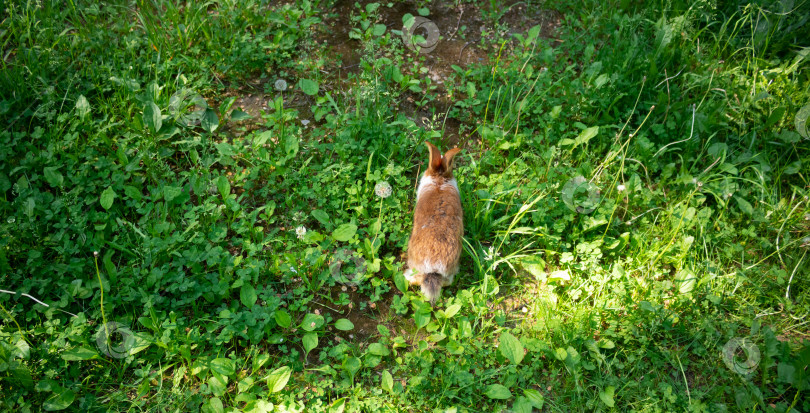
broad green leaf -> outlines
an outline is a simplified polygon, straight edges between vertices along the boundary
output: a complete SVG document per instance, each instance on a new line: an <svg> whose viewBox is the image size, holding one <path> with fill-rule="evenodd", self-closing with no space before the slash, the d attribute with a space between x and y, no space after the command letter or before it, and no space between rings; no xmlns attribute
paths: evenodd
<svg viewBox="0 0 810 413"><path fill-rule="evenodd" d="M307 333L302 338L302 343L304 347L306 354L307 354L318 346L318 337L316 333Z"/></svg>
<svg viewBox="0 0 810 413"><path fill-rule="evenodd" d="M75 393L71 390L60 387L53 390L55 391L43 402L42 407L45 411L56 411L63 410L69 407L75 399Z"/></svg>
<svg viewBox="0 0 810 413"><path fill-rule="evenodd" d="M407 13L402 16L402 20L404 28L410 29L413 24L414 24L415 20L415 16L409 13Z"/></svg>
<svg viewBox="0 0 810 413"><path fill-rule="evenodd" d="M163 195L166 202L170 202L182 193L182 187L177 187L168 185L163 187Z"/></svg>
<svg viewBox="0 0 810 413"><path fill-rule="evenodd" d="M125 186L124 188L124 192L127 197L132 199L136 201L140 201L143 197L143 196L140 191L136 188L132 186Z"/></svg>
<svg viewBox="0 0 810 413"><path fill-rule="evenodd" d="M64 179L62 175L59 171L57 167L45 167L43 171L44 176L49 185L55 188L63 186Z"/></svg>
<svg viewBox="0 0 810 413"><path fill-rule="evenodd" d="M278 310L276 311L275 312L275 319L277 324L283 328L287 328L290 327L291 323L291 317L286 311L282 310Z"/></svg>
<svg viewBox="0 0 810 413"><path fill-rule="evenodd" d="M335 240L344 242L350 240L356 233L358 228L355 224L349 223L340 225L332 234L332 236Z"/></svg>
<svg viewBox="0 0 810 413"><path fill-rule="evenodd" d="M603 73L604 74L600 74L594 82L594 86L598 89L608 82L609 78L609 76L608 75Z"/></svg>
<svg viewBox="0 0 810 413"><path fill-rule="evenodd" d="M384 345L380 343L371 343L368 348L368 352L373 355L380 356L382 357L390 354L390 350Z"/></svg>
<svg viewBox="0 0 810 413"><path fill-rule="evenodd" d="M310 96L316 95L319 91L319 87L318 83L312 80L308 79L301 79L299 82L299 86L303 91L305 93Z"/></svg>
<svg viewBox="0 0 810 413"><path fill-rule="evenodd" d="M214 397L208 400L208 408L209 406L211 412L216 413L223 413L224 411L224 407L223 403L220 398L216 397Z"/></svg>
<svg viewBox="0 0 810 413"><path fill-rule="evenodd" d="M612 341L608 339L603 339L599 341L599 347L605 349L611 349L615 348L615 343Z"/></svg>
<svg viewBox="0 0 810 413"><path fill-rule="evenodd" d="M389 371L387 370L383 370L382 374L381 383L381 387L385 390L389 392L393 392L393 378Z"/></svg>
<svg viewBox="0 0 810 413"><path fill-rule="evenodd" d="M447 351L451 354L458 355L463 354L464 350L464 347L454 340L450 340L445 347Z"/></svg>
<svg viewBox="0 0 810 413"><path fill-rule="evenodd" d="M576 139L576 146L588 143L591 139L597 135L599 131L599 126L593 126L595 127L590 127L582 131Z"/></svg>
<svg viewBox="0 0 810 413"><path fill-rule="evenodd" d="M216 372L212 372L212 375L208 378L207 383L210 390L212 394L219 396L226 394L228 383L228 378Z"/></svg>
<svg viewBox="0 0 810 413"><path fill-rule="evenodd" d="M234 109L230 114L230 119L233 121L239 121L249 119L251 118L251 115L241 110L237 109Z"/></svg>
<svg viewBox="0 0 810 413"><path fill-rule="evenodd" d="M214 371L224 376L229 376L235 374L235 364L233 360L226 358L216 358L210 362L209 368Z"/></svg>
<svg viewBox="0 0 810 413"><path fill-rule="evenodd" d="M566 281L570 281L571 277L569 270L559 270L555 271L548 275L548 282L555 282L562 283Z"/></svg>
<svg viewBox="0 0 810 413"><path fill-rule="evenodd" d="M282 390L286 385L290 378L291 374L291 370L288 366L284 366L275 370L268 375L267 384L268 388L271 393L276 393Z"/></svg>
<svg viewBox="0 0 810 413"><path fill-rule="evenodd" d="M792 365L784 362L780 362L777 366L777 377L780 382L791 384L795 384L796 368Z"/></svg>
<svg viewBox="0 0 810 413"><path fill-rule="evenodd" d="M754 209L752 205L745 199L739 196L735 195L734 194L734 199L735 199L741 211L742 211L747 214L747 215L752 216L754 212Z"/></svg>
<svg viewBox="0 0 810 413"><path fill-rule="evenodd" d="M261 146L259 145L264 145L272 136L272 131L268 130L269 131L264 131L260 133L256 133L252 136L254 136L254 145Z"/></svg>
<svg viewBox="0 0 810 413"><path fill-rule="evenodd" d="M329 217L327 213L322 210L318 209L311 211L312 216L322 224L326 226L331 224L329 221Z"/></svg>
<svg viewBox="0 0 810 413"><path fill-rule="evenodd" d="M300 327L306 331L312 331L321 327L324 323L324 318L320 315L318 315L312 313L306 314Z"/></svg>
<svg viewBox="0 0 810 413"><path fill-rule="evenodd" d="M408 291L408 282L404 275L401 271L396 271L393 276L395 285L400 292L404 294Z"/></svg>
<svg viewBox="0 0 810 413"><path fill-rule="evenodd" d="M447 337L445 334L439 333L435 333L428 336L428 340L437 343L442 341Z"/></svg>
<svg viewBox="0 0 810 413"><path fill-rule="evenodd" d="M351 379L353 380L355 375L359 371L362 366L362 363L360 359L356 357L348 357L343 363L342 368L349 373Z"/></svg>
<svg viewBox="0 0 810 413"><path fill-rule="evenodd" d="M145 105L143 112L143 116L145 124L152 133L157 133L162 126L162 117L160 108L153 102L151 101Z"/></svg>
<svg viewBox="0 0 810 413"><path fill-rule="evenodd" d="M373 35L376 36L382 36L385 32L387 27L383 24L375 24L373 31Z"/></svg>
<svg viewBox="0 0 810 413"><path fill-rule="evenodd" d="M527 36L527 40L531 40L537 38L540 33L541 29L541 25L535 25L528 31Z"/></svg>
<svg viewBox="0 0 810 413"><path fill-rule="evenodd" d="M298 135L290 133L286 135L283 139L284 151L287 156L293 156L297 154L299 150L299 140Z"/></svg>
<svg viewBox="0 0 810 413"><path fill-rule="evenodd" d="M420 16L428 16L429 14L430 13L428 8L427 7L424 7L417 9L417 11Z"/></svg>
<svg viewBox="0 0 810 413"><path fill-rule="evenodd" d="M63 360L70 361L78 361L94 359L99 357L98 353L94 350L90 348L82 346L80 346L64 351L61 356Z"/></svg>
<svg viewBox="0 0 810 413"><path fill-rule="evenodd" d="M116 197L116 193L113 191L112 187L108 187L100 194L100 203L102 207L106 210L110 209L113 203L114 198Z"/></svg>
<svg viewBox="0 0 810 413"><path fill-rule="evenodd" d="M524 348L520 341L514 336L508 332L504 332L500 335L499 342L499 349L502 355L516 365L519 365L524 356Z"/></svg>
<svg viewBox="0 0 810 413"><path fill-rule="evenodd" d="M155 340L150 334L143 332L134 332L131 337L131 341L128 345L127 349L126 354L132 355L144 350L150 346Z"/></svg>
<svg viewBox="0 0 810 413"><path fill-rule="evenodd" d="M328 413L343 413L345 408L346 398L347 397L343 397L333 402L329 407Z"/></svg>
<svg viewBox="0 0 810 413"><path fill-rule="evenodd" d="M514 413L531 413L533 409L531 402L526 398L522 396L519 396L514 403L511 410Z"/></svg>
<svg viewBox="0 0 810 413"><path fill-rule="evenodd" d="M253 286L249 282L242 285L240 292L240 300L242 304L249 308L252 308L256 302L258 297Z"/></svg>
<svg viewBox="0 0 810 413"><path fill-rule="evenodd" d="M91 110L89 103L84 95L79 95L76 102L75 107L80 118L83 118L89 114Z"/></svg>
<svg viewBox="0 0 810 413"><path fill-rule="evenodd" d="M216 183L218 191L223 198L227 198L231 191L231 186L229 181L227 177L223 175L220 175Z"/></svg>
<svg viewBox="0 0 810 413"><path fill-rule="evenodd" d="M444 311L444 316L449 319L453 317L457 314L461 307L459 304L454 304L452 305L447 307Z"/></svg>
<svg viewBox="0 0 810 413"><path fill-rule="evenodd" d="M488 386L485 392L486 396L492 399L505 400L511 398L512 394L508 388L500 384L493 384Z"/></svg>
<svg viewBox="0 0 810 413"><path fill-rule="evenodd" d="M678 289L681 294L687 294L691 292L694 288L697 280L697 276L690 270L686 269L681 269L677 274L675 279L678 284Z"/></svg>
<svg viewBox="0 0 810 413"><path fill-rule="evenodd" d="M213 133L219 126L219 120L217 115L215 111L211 108L207 108L203 114L201 122L201 127L209 133Z"/></svg>
<svg viewBox="0 0 810 413"><path fill-rule="evenodd" d="M337 320L335 323L335 328L342 331L348 331L354 329L354 327L353 323L349 320L345 318L344 318Z"/></svg>
<svg viewBox="0 0 810 413"><path fill-rule="evenodd" d="M615 402L614 399L615 386L608 386L603 390L599 391L599 397L606 406L610 407L614 407Z"/></svg>
<svg viewBox="0 0 810 413"><path fill-rule="evenodd" d="M525 389L523 392L525 396L532 405L537 409L542 410L544 403L544 398L541 393L537 390L533 389Z"/></svg>
<svg viewBox="0 0 810 413"><path fill-rule="evenodd" d="M431 313L429 312L428 312L419 311L414 314L414 318L416 326L421 329L422 328L426 326L430 321L431 317Z"/></svg>
<svg viewBox="0 0 810 413"><path fill-rule="evenodd" d="M270 359L270 358L269 354L265 353L263 353L256 356L253 361L253 372L257 371L259 369L265 365Z"/></svg>
<svg viewBox="0 0 810 413"><path fill-rule="evenodd" d="M32 376L29 368L25 365L17 361L13 361L7 364L9 366L7 369L8 374L6 377L11 383L22 386L29 390L33 389L33 376Z"/></svg>

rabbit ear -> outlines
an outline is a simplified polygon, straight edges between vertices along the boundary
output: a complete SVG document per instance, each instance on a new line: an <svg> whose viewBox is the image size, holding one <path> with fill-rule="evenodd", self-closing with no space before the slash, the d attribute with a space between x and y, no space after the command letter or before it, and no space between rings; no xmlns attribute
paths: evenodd
<svg viewBox="0 0 810 413"><path fill-rule="evenodd" d="M426 141L426 145L428 146L430 158L428 170L432 170L439 169L442 167L442 157L439 149L432 144Z"/></svg>
<svg viewBox="0 0 810 413"><path fill-rule="evenodd" d="M453 165L453 160L457 153L460 152L460 148L454 148L445 153L445 154L442 161L443 162L445 171L449 172L452 171Z"/></svg>

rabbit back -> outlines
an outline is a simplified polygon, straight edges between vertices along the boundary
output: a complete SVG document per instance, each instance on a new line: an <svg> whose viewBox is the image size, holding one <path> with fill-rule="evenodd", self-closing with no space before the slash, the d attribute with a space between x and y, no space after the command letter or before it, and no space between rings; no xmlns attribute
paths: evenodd
<svg viewBox="0 0 810 413"><path fill-rule="evenodd" d="M420 182L414 216L414 224L408 247L408 267L416 272L424 274L436 273L442 276L442 284L446 286L452 283L453 277L458 271L460 254L462 249L461 240L463 236L463 213L458 188L455 179L446 179L442 177L430 176L424 176Z"/></svg>

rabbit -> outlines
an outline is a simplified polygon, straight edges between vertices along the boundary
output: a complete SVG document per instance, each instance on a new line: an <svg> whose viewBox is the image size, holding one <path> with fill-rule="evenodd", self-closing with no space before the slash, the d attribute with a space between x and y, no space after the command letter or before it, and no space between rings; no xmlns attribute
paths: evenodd
<svg viewBox="0 0 810 413"><path fill-rule="evenodd" d="M458 185L453 175L453 159L461 149L455 148L450 150L442 156L438 148L426 141L429 151L429 164L418 186L413 228L407 247L407 268L405 278L412 285L420 285L423 295L433 306L441 292L441 288L451 285L459 269L460 254L462 249L463 225L463 214Z"/></svg>

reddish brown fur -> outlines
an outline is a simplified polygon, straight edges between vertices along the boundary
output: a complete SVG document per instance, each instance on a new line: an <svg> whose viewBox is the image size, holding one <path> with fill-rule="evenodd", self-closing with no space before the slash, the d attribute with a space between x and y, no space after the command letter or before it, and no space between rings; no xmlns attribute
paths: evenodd
<svg viewBox="0 0 810 413"><path fill-rule="evenodd" d="M413 230L408 245L408 267L416 271L410 280L411 284L423 285L425 278L425 262L430 263L434 266L442 267L445 271L431 271L441 276L442 286L451 285L454 276L458 271L460 255L462 247L461 242L463 234L463 213L459 193L449 183L453 178L453 158L459 151L458 147L449 151L442 157L438 149L427 142L430 154L429 166L422 179L430 179L433 183L419 195L415 209ZM440 291L423 291L428 299L434 301Z"/></svg>

